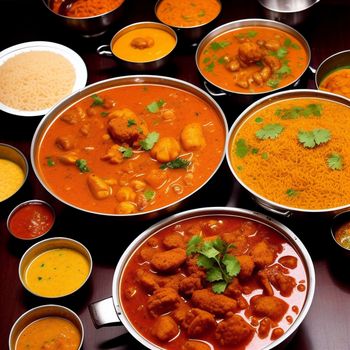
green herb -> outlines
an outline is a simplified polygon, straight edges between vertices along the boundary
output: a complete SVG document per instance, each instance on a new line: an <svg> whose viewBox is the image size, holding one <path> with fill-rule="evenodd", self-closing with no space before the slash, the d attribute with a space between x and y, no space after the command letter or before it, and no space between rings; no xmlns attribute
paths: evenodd
<svg viewBox="0 0 350 350"><path fill-rule="evenodd" d="M281 118L282 119L296 119L300 117L304 117L315 116L319 117L322 113L322 105L318 104L310 104L305 107L301 107L297 106L289 108L290 109L277 109L275 113L275 115Z"/></svg>
<svg viewBox="0 0 350 350"><path fill-rule="evenodd" d="M260 139L266 140L267 139L275 139L282 132L284 128L282 125L278 124L268 124L263 127L256 132L256 137Z"/></svg>
<svg viewBox="0 0 350 350"><path fill-rule="evenodd" d="M96 94L94 94L90 97L94 100L93 101L91 105L92 106L100 106L104 105L104 101L101 97Z"/></svg>
<svg viewBox="0 0 350 350"><path fill-rule="evenodd" d="M277 75L281 78L286 75L291 73L291 70L289 66L285 64L283 64L276 72Z"/></svg>
<svg viewBox="0 0 350 350"><path fill-rule="evenodd" d="M198 17L202 17L206 15L205 9L204 11L203 9L198 13Z"/></svg>
<svg viewBox="0 0 350 350"><path fill-rule="evenodd" d="M255 122L258 123L262 123L263 122L263 118L261 117L257 117L256 119L255 117Z"/></svg>
<svg viewBox="0 0 350 350"><path fill-rule="evenodd" d="M233 277L237 276L240 271L240 265L235 256L228 254L228 250L235 247L233 244L228 244L220 238L214 239L216 240L204 241L202 237L195 235L188 242L186 251L187 255L198 254L197 261L197 265L205 269L206 271L206 277L208 282L212 283L212 290L216 293L223 293L230 282L232 281Z"/></svg>
<svg viewBox="0 0 350 350"><path fill-rule="evenodd" d="M147 151L152 149L155 143L158 141L159 137L159 133L155 132L150 132L145 139L140 141L139 143L140 143L142 149Z"/></svg>
<svg viewBox="0 0 350 350"><path fill-rule="evenodd" d="M245 139L239 139L236 143L236 154L239 158L243 158L247 155L249 151L249 147L246 143Z"/></svg>
<svg viewBox="0 0 350 350"><path fill-rule="evenodd" d="M277 51L269 53L273 56L277 56L276 57L281 60L282 59L286 56L288 52L287 48L282 46L283 47L280 47Z"/></svg>
<svg viewBox="0 0 350 350"><path fill-rule="evenodd" d="M133 119L129 119L127 125L129 127L134 126L132 125L136 125L136 121Z"/></svg>
<svg viewBox="0 0 350 350"><path fill-rule="evenodd" d="M343 168L343 158L340 154L336 153L333 153L328 156L327 161L328 167L333 170L342 170Z"/></svg>
<svg viewBox="0 0 350 350"><path fill-rule="evenodd" d="M77 159L75 163L75 164L79 169L81 172L86 173L84 172L89 172L90 170L88 166L87 165L87 161L84 159Z"/></svg>
<svg viewBox="0 0 350 350"><path fill-rule="evenodd" d="M212 72L215 66L215 64L216 63L212 62L206 66L205 69L207 72Z"/></svg>
<svg viewBox="0 0 350 350"><path fill-rule="evenodd" d="M155 196L155 191L148 189L150 190L146 190L144 193L144 195L147 201L151 201Z"/></svg>
<svg viewBox="0 0 350 350"><path fill-rule="evenodd" d="M260 149L254 148L252 148L251 153L254 154L258 154L259 150Z"/></svg>
<svg viewBox="0 0 350 350"><path fill-rule="evenodd" d="M265 152L261 154L262 159L267 160L269 158L268 153Z"/></svg>
<svg viewBox="0 0 350 350"><path fill-rule="evenodd" d="M103 111L99 114L103 117L107 117L109 114L109 112Z"/></svg>
<svg viewBox="0 0 350 350"><path fill-rule="evenodd" d="M255 31L249 31L245 33L240 33L237 35L234 36L238 39L241 39L254 38L258 33Z"/></svg>
<svg viewBox="0 0 350 350"><path fill-rule="evenodd" d="M191 17L190 16L182 15L182 18L186 21L190 20Z"/></svg>
<svg viewBox="0 0 350 350"><path fill-rule="evenodd" d="M291 189L287 189L286 193L289 197L293 197L297 195L298 192L296 190L289 188Z"/></svg>
<svg viewBox="0 0 350 350"><path fill-rule="evenodd" d="M300 143L302 143L305 148L313 148L317 145L319 145L327 142L331 139L331 135L329 131L326 129L315 129L311 131L299 131L298 134L298 139Z"/></svg>
<svg viewBox="0 0 350 350"><path fill-rule="evenodd" d="M280 82L280 80L278 79L270 79L267 81L267 85L273 89L277 88L279 86Z"/></svg>
<svg viewBox="0 0 350 350"><path fill-rule="evenodd" d="M284 46L288 48L291 47L295 49L300 49L300 46L297 44L293 42L292 41L290 38L286 38L283 45Z"/></svg>
<svg viewBox="0 0 350 350"><path fill-rule="evenodd" d="M203 63L205 64L210 62L211 61L210 57L206 57L203 59Z"/></svg>
<svg viewBox="0 0 350 350"><path fill-rule="evenodd" d="M168 168L172 169L187 168L190 164L191 162L185 159L181 158L176 158L176 159L169 162L165 163L160 166L160 169L164 169Z"/></svg>
<svg viewBox="0 0 350 350"><path fill-rule="evenodd" d="M120 145L119 150L123 155L123 158L131 158L133 156L133 152L131 148L128 148L121 146Z"/></svg>
<svg viewBox="0 0 350 350"><path fill-rule="evenodd" d="M210 48L214 51L216 51L220 49L224 48L230 45L231 43L227 41L217 42L215 41L210 44Z"/></svg>
<svg viewBox="0 0 350 350"><path fill-rule="evenodd" d="M165 104L165 101L163 100L157 100L159 101L154 101L148 105L147 106L147 110L152 113L157 113L161 107Z"/></svg>
<svg viewBox="0 0 350 350"><path fill-rule="evenodd" d="M50 168L51 167L56 165L55 161L50 157L48 157L46 158L47 162L47 164Z"/></svg>
<svg viewBox="0 0 350 350"><path fill-rule="evenodd" d="M216 61L220 64L226 64L226 61L225 56L221 56L223 57L221 57Z"/></svg>

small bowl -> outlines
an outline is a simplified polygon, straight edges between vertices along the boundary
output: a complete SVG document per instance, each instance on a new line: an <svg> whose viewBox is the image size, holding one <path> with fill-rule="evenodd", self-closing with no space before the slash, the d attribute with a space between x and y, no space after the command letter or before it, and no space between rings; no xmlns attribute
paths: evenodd
<svg viewBox="0 0 350 350"><path fill-rule="evenodd" d="M331 90L322 87L322 84L325 78L326 78L332 73L343 68L350 69L350 50L346 50L344 51L338 52L325 59L319 66L316 71L315 76L315 82L317 89L323 90L335 93L344 97L350 98L350 92L344 94L344 91L340 91L339 89L331 91ZM350 81L347 86L343 87L350 89Z"/></svg>
<svg viewBox="0 0 350 350"><path fill-rule="evenodd" d="M112 10L98 15L87 17L71 17L60 14L54 11L50 6L51 0L42 0L44 5L60 24L77 33L84 36L88 37L92 37L101 35L106 32L113 23L117 23L122 17L127 0L124 0L119 6Z"/></svg>
<svg viewBox="0 0 350 350"><path fill-rule="evenodd" d="M41 200L30 200L21 203L14 208L9 215L7 221L7 229L14 237L23 240L34 240L43 236L50 231L54 224L55 220L55 212L52 206L46 202Z"/></svg>
<svg viewBox="0 0 350 350"><path fill-rule="evenodd" d="M334 217L331 224L331 232L332 238L335 243L335 246L337 250L337 252L343 256L350 258L350 215L350 211L345 211L340 213L335 216ZM344 228L349 231L349 235L346 235L347 239L348 248L343 244L341 242L341 238L340 230L344 232Z"/></svg>
<svg viewBox="0 0 350 350"><path fill-rule="evenodd" d="M153 71L161 68L170 61L177 44L177 36L174 30L164 24L153 22L139 22L127 26L123 28L114 35L109 45L102 45L97 48L97 52L101 55L117 58L121 65L128 69L141 72L144 71ZM125 35L139 29L148 29L160 31L167 36L170 35L174 40L174 44L169 46L169 48L156 57L150 58L144 60L127 59L126 55L120 55L115 47L116 42ZM161 40L160 38L153 43L155 47ZM142 49L137 49L138 52L142 52Z"/></svg>
<svg viewBox="0 0 350 350"><path fill-rule="evenodd" d="M174 22L167 22L163 20L159 15L158 10L161 4L165 0L158 0L156 4L154 9L155 15L159 21L173 28L178 34L179 40L182 44L196 46L203 37L208 33L216 19L218 18L220 14L222 9L222 5L220 0L216 0L220 8L216 16L204 23L196 25L183 26L175 24ZM182 1L178 1L179 3Z"/></svg>
<svg viewBox="0 0 350 350"><path fill-rule="evenodd" d="M80 334L81 338L79 346L76 350L80 350L82 346L84 338L84 329L83 324L81 320L77 314L71 310L63 306L51 304L36 307L26 312L19 317L15 322L11 329L9 337L9 350L15 350L16 348L17 339L25 328L34 322L40 319L48 317L58 317L63 318L71 322L78 330Z"/></svg>
<svg viewBox="0 0 350 350"><path fill-rule="evenodd" d="M313 6L321 0L300 0L296 1L274 0L257 0L263 8L263 13L266 18L282 22L291 26L295 26L303 23L309 18Z"/></svg>
<svg viewBox="0 0 350 350"><path fill-rule="evenodd" d="M79 242L70 238L60 237L55 237L44 240L37 243L30 247L23 255L19 264L19 277L22 284L27 291L39 297L48 298L61 298L72 294L80 289L87 282L92 270L92 258L87 248ZM57 249L69 249L70 255L74 252L75 257L78 257L80 263L86 266L78 268L76 260L70 266L79 270L79 275L76 271L71 272L66 270L57 263L57 259L65 263L68 261L66 251L63 252L65 258L60 258L62 251L57 254ZM75 282L80 275L83 267L86 271L81 277L79 283L66 289L69 282ZM49 289L51 283L56 284L56 287L64 287L60 292ZM56 264L53 267L46 255L48 252L52 252L51 259L55 259ZM51 268L55 270L55 279L49 273ZM39 280L41 290L35 290ZM45 258L37 258L45 254ZM59 283L60 279L65 282ZM33 283L35 286L33 289Z"/></svg>
<svg viewBox="0 0 350 350"><path fill-rule="evenodd" d="M27 160L23 153L18 149L8 144L0 143L0 160L5 160L14 163L19 166L23 173L23 176L17 180L15 184L11 180L11 188L5 193L1 190L2 195L0 197L0 203L8 199L18 192L25 182L27 178L29 169ZM14 169L15 171L20 169Z"/></svg>

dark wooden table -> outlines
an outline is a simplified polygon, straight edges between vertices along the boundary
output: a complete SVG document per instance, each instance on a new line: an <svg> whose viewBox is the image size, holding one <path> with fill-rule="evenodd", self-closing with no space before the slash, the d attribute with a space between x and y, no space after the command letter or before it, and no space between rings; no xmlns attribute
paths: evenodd
<svg viewBox="0 0 350 350"><path fill-rule="evenodd" d="M93 256L94 266L90 281L80 292L72 297L53 301L71 308L80 315L86 331L84 350L111 349L139 349L143 348L128 334L120 327L112 327L95 330L88 311L90 303L110 296L114 270L119 256L136 235L153 223L151 221L140 223L125 222L121 224L111 219L89 216L67 207L58 202L43 189L30 168L29 177L23 189L13 198L0 204L0 349L6 349L11 326L22 313L35 306L44 304L49 301L29 295L21 285L18 276L18 266L21 255L31 245L17 241L11 237L6 227L7 216L14 206L21 201L36 198L50 202L56 210L57 220L53 230L47 237L65 236L77 239L87 246ZM276 216L300 237L310 252L315 265L317 282L314 301L309 313L287 349L304 350L350 350L350 277L348 264L334 253L329 235L329 220L310 217L298 218L285 218ZM124 70L112 59L99 56L96 52L98 45L109 44L114 33L123 26L138 21L155 20L153 12L155 0L129 0L127 15L103 35L96 38L83 38L64 29L52 20L40 0L1 0L0 23L0 50L16 44L28 41L50 41L60 43L73 49L84 59L88 70L88 83L132 73ZM338 51L349 49L350 0L321 0L306 23L301 24L296 28L307 38L312 50L311 66L316 67L328 56ZM252 209L262 212L249 197L231 177L225 163L199 200L192 202L188 207L219 205L235 206ZM0 112L0 141L18 147L30 160L30 147L32 136L41 118L21 118ZM196 70L193 47L177 49L175 61L168 70L155 73L174 76L202 87L202 81ZM245 18L258 18L263 16L261 6L254 0L223 0L223 12L217 24ZM218 99L226 114L230 125L243 108L223 99ZM303 87L314 88L313 76L309 73L304 80Z"/></svg>

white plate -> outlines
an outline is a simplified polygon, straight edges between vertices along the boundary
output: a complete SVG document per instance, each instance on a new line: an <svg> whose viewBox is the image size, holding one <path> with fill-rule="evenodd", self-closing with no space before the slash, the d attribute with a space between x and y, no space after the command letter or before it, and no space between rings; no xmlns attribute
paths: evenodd
<svg viewBox="0 0 350 350"><path fill-rule="evenodd" d="M0 52L0 66L3 64L9 59L21 53L33 51L47 51L59 54L66 58L73 66L75 71L76 79L71 93L75 92L85 87L87 80L87 71L85 63L77 53L69 48L63 45L51 42L41 41L32 41L12 46ZM52 108L34 111L25 111L12 108L0 102L0 109L10 114L29 117L44 115Z"/></svg>

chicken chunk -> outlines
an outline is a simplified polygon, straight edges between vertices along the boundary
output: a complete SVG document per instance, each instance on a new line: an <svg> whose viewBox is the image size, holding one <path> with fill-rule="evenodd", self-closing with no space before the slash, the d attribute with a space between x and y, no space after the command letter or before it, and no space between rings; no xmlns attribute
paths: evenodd
<svg viewBox="0 0 350 350"><path fill-rule="evenodd" d="M213 315L206 311L196 308L192 308L194 309L189 310L183 322L182 326L186 329L189 336L195 338L201 335L206 334L216 328L216 321Z"/></svg>
<svg viewBox="0 0 350 350"><path fill-rule="evenodd" d="M185 245L184 238L181 234L177 233L173 233L175 234L170 234L165 237L162 243L166 249L179 248L185 248Z"/></svg>
<svg viewBox="0 0 350 350"><path fill-rule="evenodd" d="M136 212L137 210L135 203L128 201L124 201L120 202L116 205L115 212L118 214L131 214Z"/></svg>
<svg viewBox="0 0 350 350"><path fill-rule="evenodd" d="M256 43L249 41L247 41L240 44L239 47L238 51L239 59L246 64L249 64L254 63L262 59L263 55L263 51L260 48Z"/></svg>
<svg viewBox="0 0 350 350"><path fill-rule="evenodd" d="M66 153L61 155L57 158L59 159L61 163L68 165L75 165L77 160L79 159L78 155L74 152L68 152Z"/></svg>
<svg viewBox="0 0 350 350"><path fill-rule="evenodd" d="M110 113L109 116L110 119L108 123L107 129L110 135L114 141L121 144L125 143L131 146L135 145L138 140L144 138L148 133L147 123L137 116L134 112L129 109L125 108L126 109L117 110Z"/></svg>
<svg viewBox="0 0 350 350"><path fill-rule="evenodd" d="M206 142L205 138L203 134L202 126L198 123L190 123L185 126L181 133L181 134L180 138L182 146L186 151L197 151L202 149L206 146Z"/></svg>
<svg viewBox="0 0 350 350"><path fill-rule="evenodd" d="M238 255L240 256L236 256L236 258L238 261L240 265L240 271L238 275L238 277L242 279L246 279L250 277L252 274L254 270L255 265L253 260L251 256L247 255Z"/></svg>
<svg viewBox="0 0 350 350"><path fill-rule="evenodd" d="M260 268L262 268L271 264L275 261L276 254L272 247L268 245L265 241L262 241L258 243L251 249L250 254L252 257L255 264Z"/></svg>
<svg viewBox="0 0 350 350"><path fill-rule="evenodd" d="M152 157L153 158L162 163L170 162L178 157L180 153L180 145L178 141L173 137L161 137L151 150L150 153Z"/></svg>
<svg viewBox="0 0 350 350"><path fill-rule="evenodd" d="M262 337L262 339L267 337L270 331L271 327L271 321L269 318L265 317L260 322L258 329L258 334L261 339Z"/></svg>
<svg viewBox="0 0 350 350"><path fill-rule="evenodd" d="M250 304L253 314L259 317L268 317L275 322L279 322L284 316L288 309L288 305L285 301L274 296L269 296L257 295L250 299Z"/></svg>
<svg viewBox="0 0 350 350"><path fill-rule="evenodd" d="M184 295L187 296L191 296L194 291L203 288L202 281L202 279L200 277L196 276L188 276L181 280L180 284L179 285L179 292Z"/></svg>
<svg viewBox="0 0 350 350"><path fill-rule="evenodd" d="M64 112L60 118L63 121L71 125L77 124L79 122L85 119L86 115L86 114L82 108L78 107L79 108L74 108Z"/></svg>
<svg viewBox="0 0 350 350"><path fill-rule="evenodd" d="M216 339L218 340L221 345L226 346L233 346L247 342L253 337L254 333L253 329L242 317L238 315L233 314L229 316L229 317L218 324L215 334Z"/></svg>
<svg viewBox="0 0 350 350"><path fill-rule="evenodd" d="M162 252L161 252L154 254L150 262L152 267L156 269L157 271L166 272L173 271L175 270L183 264L186 260L186 252L184 249L180 248L175 248L170 250L169 250Z"/></svg>
<svg viewBox="0 0 350 350"><path fill-rule="evenodd" d="M211 349L209 345L203 342L193 340L189 340L185 342L181 349L182 350L209 350Z"/></svg>
<svg viewBox="0 0 350 350"><path fill-rule="evenodd" d="M67 151L69 151L73 149L74 147L74 139L70 136L60 136L56 138L55 142L56 146L62 150Z"/></svg>
<svg viewBox="0 0 350 350"><path fill-rule="evenodd" d="M159 288L159 285L156 278L156 275L141 269L136 270L136 279L138 283L142 286L145 291L149 293L153 293L155 290Z"/></svg>
<svg viewBox="0 0 350 350"><path fill-rule="evenodd" d="M266 56L263 58L263 62L269 67L270 67L273 72L276 72L280 67L281 69L281 62L277 57L273 56Z"/></svg>
<svg viewBox="0 0 350 350"><path fill-rule="evenodd" d="M148 299L147 304L147 308L151 315L156 316L161 315L167 313L176 309L178 305L181 301L181 298L175 290L171 288L158 288Z"/></svg>
<svg viewBox="0 0 350 350"><path fill-rule="evenodd" d="M152 335L159 339L160 341L165 342L169 341L177 335L179 331L178 325L176 323L170 316L166 315L167 316L160 316L156 321L153 326L152 331Z"/></svg>
<svg viewBox="0 0 350 350"><path fill-rule="evenodd" d="M104 199L110 196L112 192L112 188L101 178L95 174L94 175L93 173L88 175L87 180L88 187L93 196L97 199Z"/></svg>
<svg viewBox="0 0 350 350"><path fill-rule="evenodd" d="M107 161L112 164L119 164L123 162L124 158L122 152L120 151L121 147L120 145L114 144L107 150L107 153L102 156L101 159Z"/></svg>
<svg viewBox="0 0 350 350"><path fill-rule="evenodd" d="M217 316L223 316L230 311L233 312L237 311L237 304L236 300L230 298L224 295L216 294L211 291L207 289L203 289L201 290L197 290L193 292L191 300L194 306L209 312Z"/></svg>

